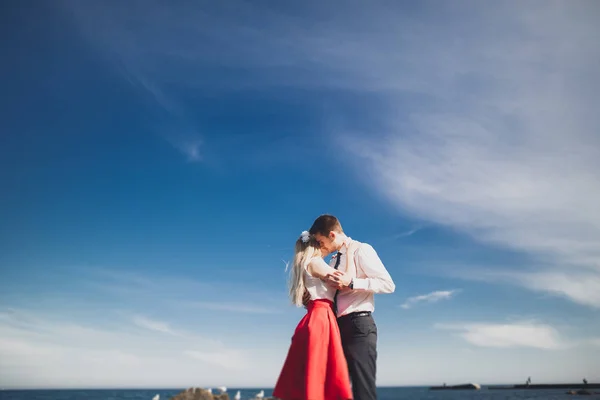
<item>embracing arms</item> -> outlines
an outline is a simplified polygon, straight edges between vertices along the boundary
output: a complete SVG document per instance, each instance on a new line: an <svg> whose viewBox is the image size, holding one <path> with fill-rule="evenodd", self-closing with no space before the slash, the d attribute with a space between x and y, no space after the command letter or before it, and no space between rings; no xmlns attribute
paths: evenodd
<svg viewBox="0 0 600 400"><path fill-rule="evenodd" d="M330 266L321 258L313 258L308 265L307 269L310 275L317 278L321 279L325 279L329 275L335 272L336 270Z"/></svg>
<svg viewBox="0 0 600 400"><path fill-rule="evenodd" d="M354 266L354 257L347 257L348 261L347 268L348 273L344 273L336 270L330 266L321 258L314 258L307 267L309 274L326 282L330 282L334 279L344 279L349 282L355 275L356 268ZM310 299L310 295L306 289L303 296L303 303L305 307Z"/></svg>
<svg viewBox="0 0 600 400"><path fill-rule="evenodd" d="M346 276L337 270L329 281L340 289L349 288L353 290L369 291L375 293L393 293L395 290L395 285L391 277L374 249L371 245L365 243L361 243L355 253L349 251L348 258L354 260L348 260L349 264L349 269L356 259L357 266L363 270L366 278L359 278Z"/></svg>

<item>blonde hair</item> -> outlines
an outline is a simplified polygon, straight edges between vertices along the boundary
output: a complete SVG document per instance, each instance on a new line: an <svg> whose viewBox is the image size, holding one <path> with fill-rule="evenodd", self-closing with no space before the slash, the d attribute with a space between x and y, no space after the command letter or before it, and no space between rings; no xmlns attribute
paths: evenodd
<svg viewBox="0 0 600 400"><path fill-rule="evenodd" d="M321 257L321 252L319 242L312 236L310 236L307 242L303 242L302 238L300 238L296 241L294 258L288 283L289 289L289 294L292 304L300 307L303 305L302 301L305 290L304 276L304 272L312 259L316 257Z"/></svg>

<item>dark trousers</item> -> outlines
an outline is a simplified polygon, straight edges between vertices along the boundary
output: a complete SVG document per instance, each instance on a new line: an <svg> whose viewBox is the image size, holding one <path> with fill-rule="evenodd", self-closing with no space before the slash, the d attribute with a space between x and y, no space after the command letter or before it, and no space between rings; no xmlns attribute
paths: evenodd
<svg viewBox="0 0 600 400"><path fill-rule="evenodd" d="M354 400L376 400L376 373L377 351L377 328L374 320L371 314L361 316L361 312L340 317L338 320L344 353L347 361L351 380Z"/></svg>

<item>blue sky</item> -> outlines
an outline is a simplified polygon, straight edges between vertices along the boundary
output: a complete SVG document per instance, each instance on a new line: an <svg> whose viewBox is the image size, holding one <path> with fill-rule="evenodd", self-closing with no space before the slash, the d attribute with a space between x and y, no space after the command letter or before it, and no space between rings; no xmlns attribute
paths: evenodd
<svg viewBox="0 0 600 400"><path fill-rule="evenodd" d="M530 375L534 382L600 380L600 143L596 105L600 101L598 3L543 1L489 3L473 2L328 2L277 3L269 2L95 2L62 1L51 4L16 2L2 4L3 53L0 152L0 244L0 387L96 387L273 386L284 359L294 327L305 311L288 304L284 261L289 260L295 239L321 212L337 214L350 237L373 244L396 282L396 293L376 297L376 318L379 328L379 385L522 382Z"/></svg>

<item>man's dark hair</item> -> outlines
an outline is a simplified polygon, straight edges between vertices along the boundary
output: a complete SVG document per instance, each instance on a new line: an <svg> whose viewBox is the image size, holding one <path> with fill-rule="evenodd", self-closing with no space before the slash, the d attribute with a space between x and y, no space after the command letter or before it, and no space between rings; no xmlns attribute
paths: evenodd
<svg viewBox="0 0 600 400"><path fill-rule="evenodd" d="M339 221L334 215L325 214L318 217L313 223L309 231L310 235L320 234L324 236L329 236L330 232L343 233L342 227Z"/></svg>

